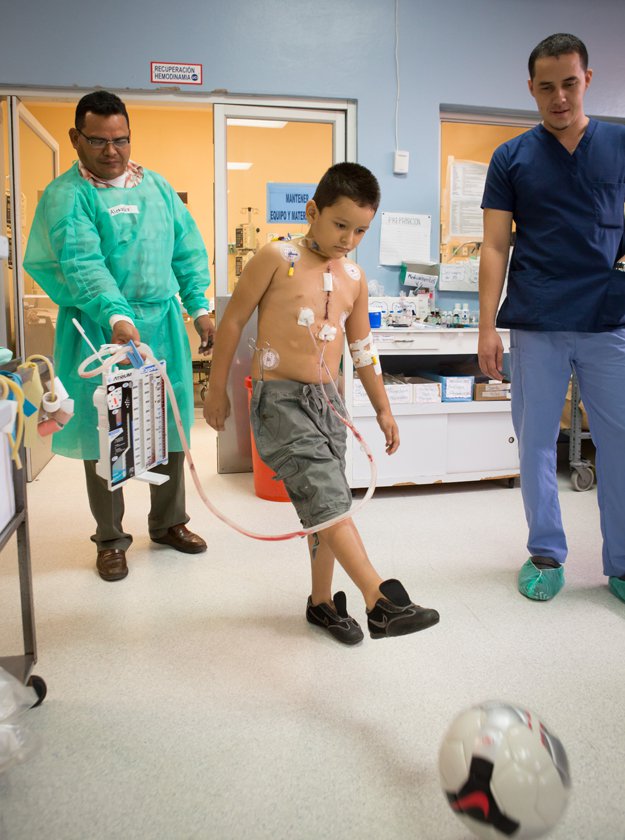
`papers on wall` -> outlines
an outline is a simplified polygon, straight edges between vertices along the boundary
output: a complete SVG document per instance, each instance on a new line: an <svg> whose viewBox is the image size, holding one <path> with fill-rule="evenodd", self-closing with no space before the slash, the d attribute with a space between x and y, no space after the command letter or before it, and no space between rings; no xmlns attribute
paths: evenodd
<svg viewBox="0 0 625 840"><path fill-rule="evenodd" d="M421 289L426 289L429 291L434 291L439 277L424 274L416 272L408 271L406 274L405 280L403 281L404 285L418 290Z"/></svg>
<svg viewBox="0 0 625 840"><path fill-rule="evenodd" d="M478 292L479 259L471 259L453 263L441 263L439 271L439 289L443 291L461 291Z"/></svg>
<svg viewBox="0 0 625 840"><path fill-rule="evenodd" d="M428 263L430 259L431 216L403 213L382 212L382 219L380 241L380 254L379 261L381 265L400 265L404 263Z"/></svg>
<svg viewBox="0 0 625 840"><path fill-rule="evenodd" d="M479 241L483 240L483 212L480 206L482 200L488 165L483 163L451 159L450 185L449 233L451 237L463 237Z"/></svg>
<svg viewBox="0 0 625 840"><path fill-rule="evenodd" d="M439 271L438 267L438 263L427 263L425 264L403 264L400 271L400 281L403 285L417 289L426 289L429 291L433 291L437 284Z"/></svg>

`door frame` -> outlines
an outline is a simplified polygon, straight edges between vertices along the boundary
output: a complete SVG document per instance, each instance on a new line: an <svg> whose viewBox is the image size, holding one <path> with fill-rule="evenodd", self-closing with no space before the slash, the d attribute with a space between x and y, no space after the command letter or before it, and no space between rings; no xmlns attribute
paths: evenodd
<svg viewBox="0 0 625 840"><path fill-rule="evenodd" d="M249 114L252 109L261 109L263 117L268 119L270 110L281 114L281 119L332 122L336 125L341 114L344 127L333 132L335 162L342 160L357 161L357 104L355 100L342 99L252 95L245 94L231 95L203 93L195 91L129 90L109 88L127 103L149 101L156 105L168 106L204 104L213 108L214 131L213 156L215 179L214 209L215 239L213 243L215 274L213 289L215 300L224 276L227 290L227 239L226 216L227 206L226 181L225 116ZM14 133L18 118L15 112L20 101L27 105L28 100L74 102L84 94L91 92L92 88L51 88L7 87L0 85L0 96L6 97L9 104L9 134ZM10 140L9 151L9 167L11 187L11 203L14 204L15 184L19 184L19 177ZM22 273L22 255L20 247L13 255L14 266ZM23 323L19 328L19 347L23 349ZM22 319L23 301L20 296L17 315ZM11 206L12 222L16 222L16 208ZM218 125L215 116L215 111L223 114ZM254 111L255 115L260 119L260 112Z"/></svg>
<svg viewBox="0 0 625 840"><path fill-rule="evenodd" d="M8 100L9 124L9 150L10 192L12 204L11 212L12 237L14 265L15 323L16 333L15 338L17 358L26 358L25 321L25 312L24 307L25 293L23 261L24 256L22 244L21 230L22 222L21 179L22 165L20 153L20 144L22 123L36 135L48 148L52 152L53 178L59 177L60 171L60 150L59 143L29 111L19 97L11 96ZM37 437L32 446L26 449L26 473L27 481L32 481L52 458L51 443L50 438L44 439Z"/></svg>
<svg viewBox="0 0 625 840"><path fill-rule="evenodd" d="M228 118L285 120L291 122L321 122L332 125L332 163L356 159L355 105L346 102L339 107L324 103L319 107L312 107L309 101L299 103L291 102L289 107L274 102L247 104L236 102L214 104L213 114L215 158L215 217L214 221L215 239L215 266L214 289L216 322L219 323L230 297L228 290L228 184L226 135ZM217 469L220 474L252 471L252 460L246 388L244 384L245 377L250 371L249 341L256 336L256 312L242 332L230 372L227 387L232 410L232 418L226 428L217 434Z"/></svg>
<svg viewBox="0 0 625 840"><path fill-rule="evenodd" d="M20 148L20 121L24 122L50 149L53 155L53 166L55 179L60 173L60 149L58 143L30 112L18 96L7 96L9 132L9 161L10 207L12 236L15 303L16 357L21 358L25 352L24 299L24 288L23 251L20 233L21 229L21 171Z"/></svg>
<svg viewBox="0 0 625 840"><path fill-rule="evenodd" d="M226 142L227 124L228 118L268 120L285 120L291 122L323 122L333 125L333 163L355 159L356 149L355 120L355 104L343 103L339 106L326 102L314 107L305 99L297 104L293 101L286 105L268 101L245 105L238 102L216 102L213 108L215 193L214 198L215 217L214 222L215 240L214 247L215 267L214 290L215 299L228 296L228 250L227 149Z"/></svg>

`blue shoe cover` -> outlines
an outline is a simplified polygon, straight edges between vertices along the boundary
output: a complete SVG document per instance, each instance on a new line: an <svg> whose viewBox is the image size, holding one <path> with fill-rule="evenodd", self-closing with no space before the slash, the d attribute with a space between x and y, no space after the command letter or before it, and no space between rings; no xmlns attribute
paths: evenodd
<svg viewBox="0 0 625 840"><path fill-rule="evenodd" d="M625 581L612 575L609 579L609 588L616 597L625 602Z"/></svg>
<svg viewBox="0 0 625 840"><path fill-rule="evenodd" d="M540 569L535 566L530 557L520 569L518 577L518 589L521 594L532 600L544 601L552 599L564 587L564 571L562 567L555 569ZM625 590L623 594L625 599ZM625 582L621 582L625 586Z"/></svg>

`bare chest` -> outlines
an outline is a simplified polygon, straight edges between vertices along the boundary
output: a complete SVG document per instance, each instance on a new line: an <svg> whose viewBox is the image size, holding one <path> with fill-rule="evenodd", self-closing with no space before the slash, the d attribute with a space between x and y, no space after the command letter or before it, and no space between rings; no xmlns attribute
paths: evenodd
<svg viewBox="0 0 625 840"><path fill-rule="evenodd" d="M348 272L342 264L329 263L325 264L305 265L297 265L290 274L288 269L277 272L264 298L267 308L281 310L284 318L298 319L302 309L311 310L316 321L326 321L336 326L351 314L359 289L359 277L350 276L350 269L354 275L357 270L355 266L348 265Z"/></svg>

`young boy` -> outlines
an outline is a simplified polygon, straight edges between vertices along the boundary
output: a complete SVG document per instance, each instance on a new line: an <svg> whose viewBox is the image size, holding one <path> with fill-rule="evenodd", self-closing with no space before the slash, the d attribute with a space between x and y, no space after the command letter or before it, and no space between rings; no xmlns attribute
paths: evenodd
<svg viewBox="0 0 625 840"><path fill-rule="evenodd" d="M346 333L355 366L373 406L390 455L399 447L399 434L380 375L368 319L368 294L365 273L346 256L359 244L375 215L380 199L379 184L370 171L356 163L340 163L329 168L305 208L309 229L304 238L268 243L246 264L215 336L210 382L204 408L205 419L215 430L222 430L231 410L226 390L229 369L243 328L258 306L256 351L252 366L251 423L259 455L282 479L304 527L313 527L350 510L352 497L345 475L346 428L328 405L319 381L340 413L341 409L332 385L337 379ZM364 596L371 638L409 634L434 625L440 619L437 611L414 605L399 580L383 580L372 565L351 517L308 537L312 569L312 591L305 611L308 622L324 628L341 643L356 644L364 638L359 623L348 614L344 592L331 593L334 564L336 558Z"/></svg>

